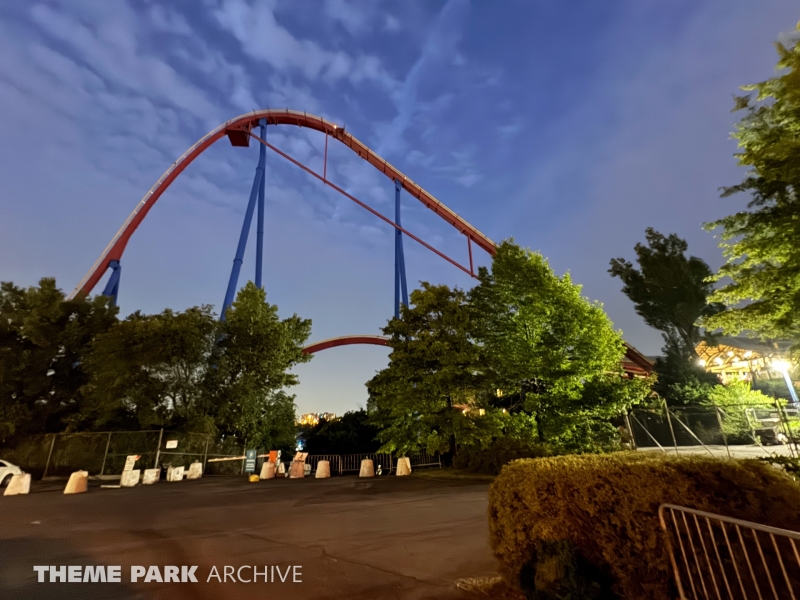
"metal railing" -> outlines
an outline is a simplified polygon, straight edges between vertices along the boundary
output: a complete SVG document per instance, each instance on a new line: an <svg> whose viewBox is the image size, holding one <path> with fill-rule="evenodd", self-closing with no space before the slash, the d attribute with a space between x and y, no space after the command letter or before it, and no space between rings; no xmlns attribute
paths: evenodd
<svg viewBox="0 0 800 600"><path fill-rule="evenodd" d="M350 454L341 456L342 466L340 473L355 471L360 471L361 463L362 459L373 459L374 467L377 471L379 464L382 468L383 472L390 473L394 470L393 459L392 454L363 453L365 454Z"/></svg>
<svg viewBox="0 0 800 600"><path fill-rule="evenodd" d="M667 539L668 552L681 600L703 600L752 599L797 600L800 596L800 554L798 550L800 533L670 504L664 504L659 507L659 518Z"/></svg>
<svg viewBox="0 0 800 600"><path fill-rule="evenodd" d="M441 468L441 457L438 452L431 455L426 450L421 450L418 454L409 456L411 467L437 466Z"/></svg>
<svg viewBox="0 0 800 600"><path fill-rule="evenodd" d="M308 455L307 461L311 468L311 473L316 473L319 461L327 460L330 464L330 473L342 474L342 457L338 455Z"/></svg>

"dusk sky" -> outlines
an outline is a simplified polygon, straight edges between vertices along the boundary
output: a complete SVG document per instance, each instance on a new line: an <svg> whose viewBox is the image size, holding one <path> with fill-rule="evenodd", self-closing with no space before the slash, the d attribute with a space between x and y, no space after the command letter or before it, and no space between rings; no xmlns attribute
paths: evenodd
<svg viewBox="0 0 800 600"><path fill-rule="evenodd" d="M540 1L174 0L166 3L143 0L0 1L0 280L27 286L51 275L66 293L72 290L149 187L196 140L225 120L258 108L291 108L322 116L340 124L496 242L510 237L547 257L558 275L568 271L589 298L600 301L626 340L648 355L660 352L661 335L644 324L607 270L611 257L632 257L648 226L687 238L690 252L717 268L722 260L715 238L700 225L741 208L748 198L720 199L718 188L742 180L734 156L732 97L741 85L772 77L777 56L772 43L786 37L800 17L798 0ZM296 313L314 321L311 341L357 333L378 334L393 311L393 232L387 225L275 154L267 153L264 288L284 317ZM224 139L193 163L164 195L134 235L123 258L119 302L122 314L222 303L257 160L258 147L234 148ZM294 389L299 410L342 412L366 405L365 381L388 363L386 348L362 346L327 350L296 370L302 383ZM329 179L388 216L393 214L393 183L341 145L330 146ZM402 224L425 241L467 263L466 239L405 193ZM473 280L409 239L405 243L409 285L421 280L470 288ZM323 135L283 125L269 128L269 141L321 171ZM252 232L239 285L253 277L255 236ZM475 248L477 264L489 264L489 256Z"/></svg>

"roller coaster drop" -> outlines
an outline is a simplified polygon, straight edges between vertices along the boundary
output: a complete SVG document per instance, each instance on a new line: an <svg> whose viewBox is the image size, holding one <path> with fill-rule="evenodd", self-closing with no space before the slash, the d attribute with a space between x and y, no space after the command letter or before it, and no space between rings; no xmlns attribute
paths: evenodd
<svg viewBox="0 0 800 600"><path fill-rule="evenodd" d="M199 140L171 165L141 200L114 236L106 248L68 298L89 294L109 268L112 272L103 293L117 302L121 272L121 258L131 236L155 203L181 172L209 147L226 135L233 146L248 147L251 139L260 143L258 164L221 313L221 319L234 299L253 216L257 205L257 236L255 284L262 288L263 232L265 205L265 173L266 149L269 148L395 228L395 293L394 302L395 316L399 316L401 302L408 306L408 298L402 236L407 236L468 274L475 277L472 253L472 243L494 256L496 244L454 212L342 128L320 117L293 110L267 109L240 116L221 125ZM393 181L395 186L395 217L394 221L381 214L327 179L327 154L329 137L338 140ZM422 240L402 227L400 216L400 196L403 189L467 237L469 269ZM266 141L266 129L267 125L292 125L314 129L325 134L325 145L322 176ZM314 344L306 348L307 353L347 344L370 344L385 345L387 340L380 336L347 336ZM258 127L260 136L252 132Z"/></svg>

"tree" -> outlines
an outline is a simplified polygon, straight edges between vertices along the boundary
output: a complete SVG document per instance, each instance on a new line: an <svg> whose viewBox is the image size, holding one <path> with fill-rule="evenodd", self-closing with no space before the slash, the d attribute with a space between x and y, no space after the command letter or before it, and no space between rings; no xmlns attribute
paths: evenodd
<svg viewBox="0 0 800 600"><path fill-rule="evenodd" d="M707 398L709 386L719 383L715 375L707 373L699 364L695 347L702 338L711 341L711 337L698 326L698 321L722 310L722 305L708 301L714 286L709 280L712 274L710 267L701 258L684 255L688 249L686 241L673 234L666 237L652 228L646 228L647 245L636 244L635 249L639 270L623 258L612 259L609 274L624 281L623 291L634 304L637 313L652 327L661 331L664 339L663 355L656 360L655 369L658 378L652 389L672 404L695 404Z"/></svg>
<svg viewBox="0 0 800 600"><path fill-rule="evenodd" d="M84 390L89 402L94 427L166 427L242 438L254 447L289 448L294 445L295 398L285 392L285 388L297 384L297 377L288 371L296 364L310 360L310 356L302 353L302 347L310 332L311 322L295 316L280 320L277 307L266 302L266 293L250 282L241 289L222 323L216 319L209 306L191 308L181 312L167 310L157 315L134 313L95 339L86 365L91 377Z"/></svg>
<svg viewBox="0 0 800 600"><path fill-rule="evenodd" d="M479 441L488 442L497 428L494 416L486 413L476 389L476 383L480 375L479 353L471 332L472 313L466 292L443 285L436 286L423 282L421 288L413 291L410 298L411 306L402 308L400 318L392 319L382 331L391 338L390 364L367 383L370 396L368 408L373 422L380 430L378 437L383 442L382 451L396 451L402 455L424 448L430 451L448 452L452 458L458 445Z"/></svg>
<svg viewBox="0 0 800 600"><path fill-rule="evenodd" d="M702 259L693 256L686 258L685 253L688 248L686 241L673 234L667 237L651 228L646 228L647 246L637 243L635 247L639 269L635 268L632 263L622 258L611 259L610 274L623 280L624 286L622 290L634 304L636 311L648 325L663 332L666 337L681 341L684 351L693 359L697 360L696 345L704 336L697 323L699 319L712 315L722 309L721 305L707 301L713 290L713 285L709 280L712 274L710 267Z"/></svg>
<svg viewBox="0 0 800 600"><path fill-rule="evenodd" d="M213 432L214 428L207 415L213 408L207 397L206 381L208 366L218 330L217 322L209 306L191 308L177 313L168 309L157 315L145 315L137 311L96 337L87 360L87 368L92 378L83 391L89 400L94 427L128 427L141 428L164 427L187 428L194 431Z"/></svg>
<svg viewBox="0 0 800 600"><path fill-rule="evenodd" d="M239 292L221 324L221 338L213 355L209 379L214 404L218 407L219 425L224 432L244 438L253 446L276 447L294 444L295 397L284 393L284 388L298 384L297 376L289 372L295 365L311 361L311 356L301 351L311 332L311 321L299 318L296 314L280 321L277 306L267 303L265 291L248 282Z"/></svg>
<svg viewBox="0 0 800 600"><path fill-rule="evenodd" d="M331 421L322 421L308 433L305 442L305 450L312 454L351 454L377 451L381 443L377 441L378 429L371 423L369 414L364 409L346 412L342 417Z"/></svg>
<svg viewBox="0 0 800 600"><path fill-rule="evenodd" d="M85 360L94 336L107 330L116 322L117 310L106 297L81 298L67 301L53 278L43 278L38 286L22 289L8 282L0 283L0 442L13 435L68 430L79 426L84 408L81 389L88 379L85 367Z"/></svg>
<svg viewBox="0 0 800 600"><path fill-rule="evenodd" d="M517 429L529 427L535 441L574 447L575 432L583 430L584 448L592 445L591 431L608 432L607 416L623 411L633 401L624 390L640 384L622 378L620 364L624 351L624 343L600 305L581 297L581 287L573 283L568 273L558 278L540 254L522 248L509 240L499 246L493 259L491 271L485 268L479 270L479 284L469 294L475 320L474 331L480 345L487 389L500 391L501 399L492 400L498 406L506 396L518 396L521 413L516 422ZM604 385L609 393L599 394L591 392ZM632 394L638 401L646 392ZM609 388L619 388L613 394Z"/></svg>
<svg viewBox="0 0 800 600"><path fill-rule="evenodd" d="M793 352L800 351L800 213L800 41L796 41L791 49L777 43L780 74L766 81L742 88L749 94L736 98L735 111L746 110L733 135L739 142L738 163L751 168L742 183L723 189L723 198L745 191L752 197L747 209L706 225L711 230L721 227L721 245L728 260L715 277L716 281L731 280L716 291L712 299L725 303L729 308L707 320L707 327L719 327L732 335L744 331L766 338L781 338L794 340Z"/></svg>

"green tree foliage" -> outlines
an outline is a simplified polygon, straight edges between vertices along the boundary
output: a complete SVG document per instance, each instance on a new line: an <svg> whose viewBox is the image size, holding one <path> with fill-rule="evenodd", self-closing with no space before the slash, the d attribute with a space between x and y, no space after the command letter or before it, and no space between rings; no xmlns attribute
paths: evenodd
<svg viewBox="0 0 800 600"><path fill-rule="evenodd" d="M701 258L684 256L688 246L686 241L673 234L667 237L651 228L646 228L647 245L636 244L635 248L639 270L631 262L621 258L611 259L610 274L623 280L624 286L622 290L634 304L636 312L652 327L664 332L666 336L680 340L686 352L693 358L697 357L695 346L704 336L697 323L700 318L712 315L722 309L721 305L709 302L708 298L714 289L709 280L713 272Z"/></svg>
<svg viewBox="0 0 800 600"><path fill-rule="evenodd" d="M742 381L733 381L725 385L718 385L710 387L706 406L720 408L723 432L729 437L729 441L742 441L746 443L753 443L752 434L753 424L745 412L749 409L775 409L775 400L759 391L753 390L748 382Z"/></svg>
<svg viewBox="0 0 800 600"><path fill-rule="evenodd" d="M141 428L189 426L194 431L206 431L210 428L204 421L211 407L206 394L207 367L214 345L218 326L209 306L177 312L168 309L157 315L144 315L137 311L118 323L108 331L96 337L86 365L92 377L84 392L90 400L96 427L126 427Z"/></svg>
<svg viewBox="0 0 800 600"><path fill-rule="evenodd" d="M800 347L800 206L800 41L790 48L777 44L780 74L769 80L742 88L749 94L736 99L735 110L745 110L745 115L739 122L734 136L739 142L738 163L751 168L742 183L724 189L723 197L744 192L752 197L747 209L706 225L709 229L722 228L720 243L728 260L716 276L716 280L732 280L716 291L712 299L725 303L729 309L707 320L709 327L719 327L732 334L745 330L763 337L795 340L794 352Z"/></svg>
<svg viewBox="0 0 800 600"><path fill-rule="evenodd" d="M402 307L400 318L391 320L383 330L384 334L391 337L390 365L366 384L370 394L369 408L373 422L380 428L379 439L383 442L382 451L396 451L402 455L421 449L454 453L458 444L488 443L498 428L495 416L485 412L476 391L476 383L480 373L479 353L471 333L472 313L466 293L462 290L422 283L422 287L412 292L410 299L411 307Z"/></svg>
<svg viewBox="0 0 800 600"><path fill-rule="evenodd" d="M655 369L657 379L653 389L672 404L690 404L705 399L703 390L717 382L716 376L707 373L699 364L695 347L701 339L712 340L697 324L700 319L718 313L724 306L708 300L713 291L713 285L709 280L713 272L701 258L685 255L688 248L686 241L673 234L665 236L651 228L646 228L647 245L636 244L635 249L639 269L623 258L611 259L610 274L621 279L624 285L622 290L634 304L636 312L652 327L663 332L665 344L662 350L664 355L656 360Z"/></svg>
<svg viewBox="0 0 800 600"><path fill-rule="evenodd" d="M345 413L342 417L331 421L322 420L319 424L308 431L305 437L305 451L314 454L350 454L377 451L381 444L377 439L379 431L370 421L369 414L364 409Z"/></svg>
<svg viewBox="0 0 800 600"><path fill-rule="evenodd" d="M542 256L506 241L497 250L490 270L481 267L479 274L480 284L471 291L470 297L475 316L475 336L480 341L487 382L504 396L518 397L523 414L518 417L517 427L531 427L535 440L573 449L586 449L608 437L611 427L606 420L608 416L617 415L629 406L632 398L639 400L644 396L649 382L627 380L620 377L620 362L624 353L624 343L600 305L581 297L581 287L573 283L568 274L558 278Z"/></svg>
<svg viewBox="0 0 800 600"><path fill-rule="evenodd" d="M116 320L117 309L103 296L65 301L64 293L56 287L55 279L43 278L38 286L22 289L8 282L0 283L0 442L14 435L68 430L80 426L84 404L80 390L87 380L84 362L93 337L107 330Z"/></svg>
<svg viewBox="0 0 800 600"><path fill-rule="evenodd" d="M499 247L490 270L483 268L479 271L480 284L469 293L426 284L411 295L412 307L406 309L383 330L392 337L390 365L369 382L370 402L369 408L385 450L408 452L423 448L454 453L459 447L469 453L468 463L481 464L478 454L502 438L515 439L513 453L528 452L541 455L545 443L555 450L599 450L618 436L608 421L648 394L651 381L623 379L620 366L625 346L600 306L581 297L581 287L572 283L568 275L557 277L541 256L507 241Z"/></svg>
<svg viewBox="0 0 800 600"><path fill-rule="evenodd" d="M84 392L91 401L95 426L168 427L240 437L255 446L286 447L294 443L295 398L283 390L297 383L296 377L287 371L297 364L311 359L301 351L310 331L311 323L296 316L280 320L276 306L267 303L265 291L248 282L239 292L224 321L216 321L210 307L193 308L177 313L167 310L157 315L133 314L96 338L86 365L92 377Z"/></svg>
<svg viewBox="0 0 800 600"><path fill-rule="evenodd" d="M277 306L267 303L265 291L248 282L240 291L221 325L221 341L217 344L210 372L214 402L219 408L219 423L224 430L245 438L256 445L277 447L294 441L294 397L285 393L282 389L298 384L297 376L289 372L295 365L311 361L311 355L303 354L302 349L311 332L311 321L299 318L296 314L283 320L279 319Z"/></svg>

